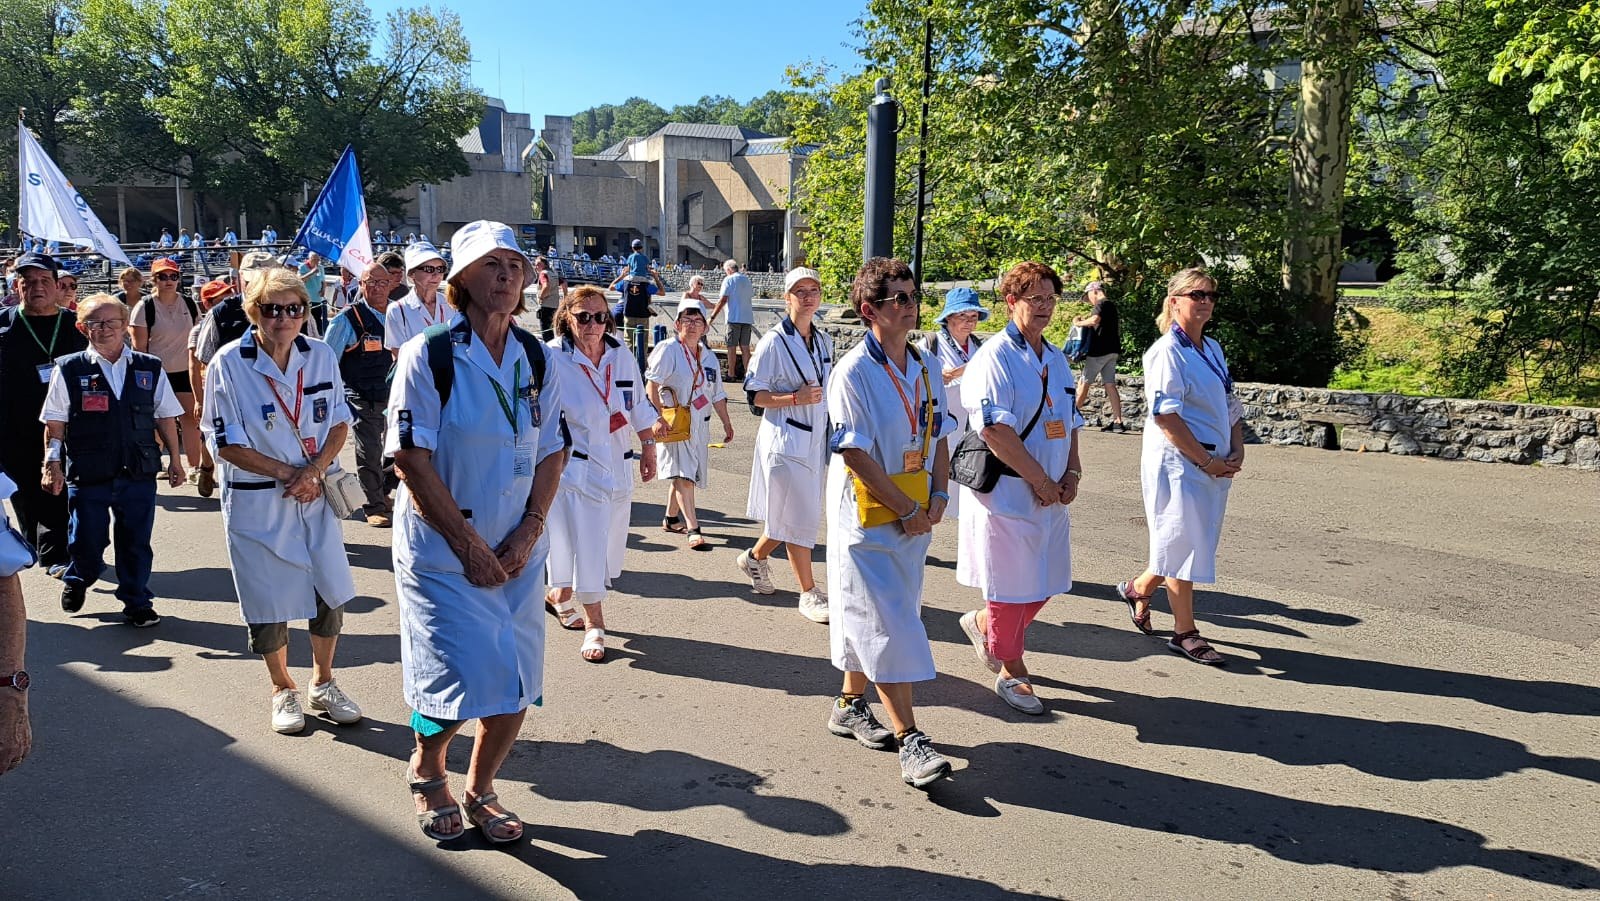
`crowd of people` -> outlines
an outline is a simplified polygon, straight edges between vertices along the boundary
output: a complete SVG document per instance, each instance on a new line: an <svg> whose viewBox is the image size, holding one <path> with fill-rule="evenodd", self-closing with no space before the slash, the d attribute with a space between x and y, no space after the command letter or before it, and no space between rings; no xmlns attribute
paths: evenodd
<svg viewBox="0 0 1600 901"><path fill-rule="evenodd" d="M337 685L334 663L346 603L356 594L340 519L359 510L371 526L392 529L405 698L415 739L407 775L422 832L444 842L475 826L492 842L519 841L523 823L498 800L494 781L530 706L541 702L547 614L582 637L577 652L590 663L606 660L606 596L620 574L638 484L668 481L663 530L708 553L695 496L710 484L712 448L734 441L728 384L705 330L725 309L733 323L750 314L737 281L714 304L691 290L672 310L672 333L638 366L604 291L587 285L567 290L545 261L530 260L507 225L479 220L453 235L451 259L419 241L355 274L349 301L314 338L307 277L262 251L245 255L236 277L207 283L194 304L163 289L169 269L157 265L150 294L130 275L121 295L94 294L69 311L58 305L57 266L44 254L17 260L22 306L0 312L0 381L7 427L0 455L19 525L48 573L63 580L62 608L76 613L116 541L116 596L132 626L159 624L148 585L156 477L178 486L195 469L219 485L225 538L248 649L266 663L272 730L300 732L308 710L341 724L359 721L362 707ZM1042 336L1062 304L1062 278L1042 262L1018 263L1000 277L992 310L969 288L948 292L933 333L915 342L923 301L908 265L876 257L859 269L847 298L867 333L845 353L813 321L825 294L819 273L800 267L784 277L784 317L739 361L730 335L729 366L757 415L747 511L762 537L730 561L761 595L777 592L770 561L781 549L794 573L800 615L829 628L831 661L841 674L825 727L870 749L897 749L902 781L923 788L951 771L918 723L913 688L935 677L935 659L920 614L931 533L945 518L957 518L957 577L978 603L959 620L1000 701L1027 715L1044 712L1024 658L1028 628L1051 597L1072 590L1071 509L1085 475L1078 447L1084 398L1067 358ZM1193 585L1211 582L1230 482L1243 466L1242 413L1220 345L1204 331L1220 295L1203 269L1173 276L1158 320L1161 336L1144 355L1148 408L1140 472L1150 539L1144 572L1116 586L1135 628L1153 635L1150 602L1164 588L1176 623L1169 649L1203 665L1225 663L1194 626ZM304 697L286 662L290 623L306 621L315 665ZM462 801L450 789L447 746L468 720L477 722ZM11 627L0 620L0 699L22 658ZM544 340L517 323L530 287L538 297ZM825 584L813 574L813 550L824 533L829 551ZM1114 307L1095 284L1097 326L1115 323ZM656 272L626 264L625 285L656 285ZM343 472L339 455L354 433L356 474ZM1006 325L980 341L975 327L994 314ZM1114 380L1115 358L1094 373Z"/></svg>

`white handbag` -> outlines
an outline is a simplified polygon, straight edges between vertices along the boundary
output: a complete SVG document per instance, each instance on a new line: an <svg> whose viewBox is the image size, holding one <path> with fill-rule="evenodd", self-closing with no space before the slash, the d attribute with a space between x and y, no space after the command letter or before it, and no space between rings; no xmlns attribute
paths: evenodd
<svg viewBox="0 0 1600 901"><path fill-rule="evenodd" d="M38 560L35 550L29 541L13 527L2 506L0 506L0 521L4 528L0 532L0 578L8 577L37 564ZM15 491L16 485L0 471L0 502L9 497Z"/></svg>

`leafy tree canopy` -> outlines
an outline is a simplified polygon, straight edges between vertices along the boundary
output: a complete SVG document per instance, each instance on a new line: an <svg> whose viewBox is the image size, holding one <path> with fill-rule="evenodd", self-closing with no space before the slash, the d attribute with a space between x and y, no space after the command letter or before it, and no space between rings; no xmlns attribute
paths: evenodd
<svg viewBox="0 0 1600 901"><path fill-rule="evenodd" d="M584 110L573 116L575 153L582 155L596 153L630 136L645 137L671 122L741 126L780 136L787 136L792 127L790 107L795 92L774 90L743 103L726 96L705 96L694 102L667 109L638 97L630 98L620 105L604 104Z"/></svg>

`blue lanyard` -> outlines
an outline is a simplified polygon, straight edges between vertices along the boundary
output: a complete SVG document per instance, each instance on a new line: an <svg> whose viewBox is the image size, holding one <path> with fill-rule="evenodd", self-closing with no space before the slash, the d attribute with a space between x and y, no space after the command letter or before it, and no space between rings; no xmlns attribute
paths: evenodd
<svg viewBox="0 0 1600 901"><path fill-rule="evenodd" d="M1211 360L1203 346L1197 346L1187 335L1180 326L1174 323L1170 329L1180 346L1193 350L1223 383L1226 393L1232 395L1234 384L1225 366L1220 366Z"/></svg>

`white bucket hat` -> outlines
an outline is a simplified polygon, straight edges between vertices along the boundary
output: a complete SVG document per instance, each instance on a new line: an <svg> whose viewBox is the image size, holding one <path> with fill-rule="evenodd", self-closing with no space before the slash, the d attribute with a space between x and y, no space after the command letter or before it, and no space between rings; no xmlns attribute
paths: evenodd
<svg viewBox="0 0 1600 901"><path fill-rule="evenodd" d="M433 244L419 241L407 247L404 256L405 270L408 272L432 260L444 261L443 257Z"/></svg>
<svg viewBox="0 0 1600 901"><path fill-rule="evenodd" d="M788 272L784 281L783 293L788 294L798 282L809 279L814 281L821 287L821 276L816 270L805 267L798 267Z"/></svg>
<svg viewBox="0 0 1600 901"><path fill-rule="evenodd" d="M691 297L683 297L679 302L676 309L674 317L675 320L685 312L692 311L700 314L704 318L706 314L705 309L701 302Z"/></svg>
<svg viewBox="0 0 1600 901"><path fill-rule="evenodd" d="M502 223L485 220L478 220L466 224L451 237L452 261L447 280L452 282L470 265L496 249L510 250L527 260L526 254L520 248L510 227ZM525 267L523 289L532 283L534 275L531 262Z"/></svg>

